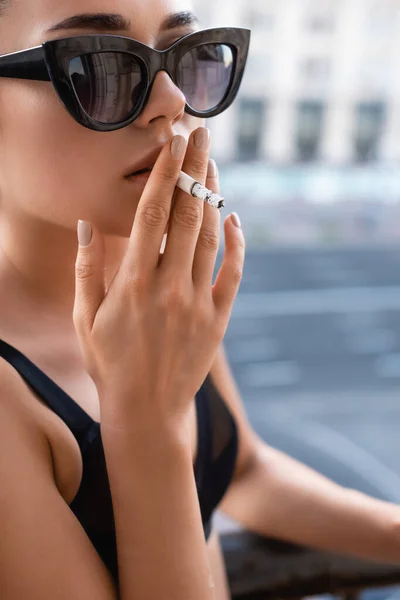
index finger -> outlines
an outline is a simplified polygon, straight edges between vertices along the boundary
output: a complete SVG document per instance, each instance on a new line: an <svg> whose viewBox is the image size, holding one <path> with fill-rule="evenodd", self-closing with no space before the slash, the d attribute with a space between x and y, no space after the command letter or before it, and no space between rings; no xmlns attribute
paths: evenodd
<svg viewBox="0 0 400 600"><path fill-rule="evenodd" d="M159 261L160 248L170 215L172 200L186 152L187 142L183 136L178 135L174 137L170 143L165 144L155 164L142 194L136 213L128 246L123 262L125 268L132 272L132 268L141 276L147 276L156 269Z"/></svg>

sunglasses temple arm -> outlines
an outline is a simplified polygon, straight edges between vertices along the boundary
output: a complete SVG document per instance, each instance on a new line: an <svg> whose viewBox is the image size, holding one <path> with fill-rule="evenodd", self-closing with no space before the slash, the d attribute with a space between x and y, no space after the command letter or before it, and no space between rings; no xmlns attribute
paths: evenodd
<svg viewBox="0 0 400 600"><path fill-rule="evenodd" d="M51 80L46 65L43 46L39 46L31 49L0 56L0 77L6 77L22 79L49 81Z"/></svg>

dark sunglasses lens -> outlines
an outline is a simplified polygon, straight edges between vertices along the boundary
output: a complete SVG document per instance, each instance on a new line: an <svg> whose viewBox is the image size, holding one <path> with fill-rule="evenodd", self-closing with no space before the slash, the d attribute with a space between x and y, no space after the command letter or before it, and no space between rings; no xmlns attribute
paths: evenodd
<svg viewBox="0 0 400 600"><path fill-rule="evenodd" d="M183 56L178 68L178 84L186 99L189 106L197 111L210 111L221 103L229 89L232 78L234 65L234 57L232 49L228 45L216 43L201 45L190 50Z"/></svg>
<svg viewBox="0 0 400 600"><path fill-rule="evenodd" d="M145 86L143 73L141 65L135 56L121 52L100 52L85 55L75 58L69 62L69 74L77 96L83 109L92 119L105 124L116 124L126 120L135 109L140 101Z"/></svg>

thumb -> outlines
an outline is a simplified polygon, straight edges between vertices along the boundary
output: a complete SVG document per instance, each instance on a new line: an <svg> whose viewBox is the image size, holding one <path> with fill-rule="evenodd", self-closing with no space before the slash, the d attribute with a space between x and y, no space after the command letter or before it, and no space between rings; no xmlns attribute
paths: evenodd
<svg viewBox="0 0 400 600"><path fill-rule="evenodd" d="M75 280L76 284L75 295L75 300L73 312L73 318L76 329L81 333L91 331L96 317L97 312L106 294L105 269L105 258L104 241L102 235L86 221L78 221L78 233L79 247L75 267Z"/></svg>

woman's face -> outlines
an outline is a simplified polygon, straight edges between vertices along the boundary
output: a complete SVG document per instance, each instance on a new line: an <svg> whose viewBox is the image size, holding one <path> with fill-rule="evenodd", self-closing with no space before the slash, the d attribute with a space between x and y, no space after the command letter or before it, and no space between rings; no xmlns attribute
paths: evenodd
<svg viewBox="0 0 400 600"><path fill-rule="evenodd" d="M143 158L162 146L177 133L188 138L191 131L204 125L204 121L184 113L185 98L165 72L160 72L155 81L149 101L138 119L124 129L106 133L92 131L75 122L60 102L51 83L16 79L0 79L0 206L3 217L12 216L20 221L39 221L76 231L77 219L88 219L106 234L129 237L137 206L145 184L133 183L125 178ZM159 28L168 15L192 10L191 0L67 0L15 0L0 21L0 53L12 52L39 45L47 40L89 33L110 33L131 37L157 49L165 49L181 37L200 28L196 23L161 32ZM56 24L69 17L85 13L118 13L131 22L129 30L121 31L87 28L48 32Z"/></svg>

